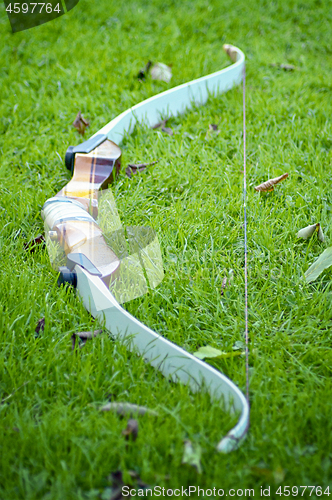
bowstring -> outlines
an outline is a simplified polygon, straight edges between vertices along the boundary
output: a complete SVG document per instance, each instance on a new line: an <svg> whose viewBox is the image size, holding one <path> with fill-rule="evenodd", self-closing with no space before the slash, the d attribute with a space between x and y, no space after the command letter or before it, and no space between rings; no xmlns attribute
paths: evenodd
<svg viewBox="0 0 332 500"><path fill-rule="evenodd" d="M247 239L247 206L246 208L247 200L247 182L246 178L247 174L246 167L246 106L245 102L246 92L246 76L245 67L244 65L243 74L243 199L244 221L244 249L245 265L244 267L245 283L245 355L246 383L246 399L249 406L249 345L248 322L248 262Z"/></svg>

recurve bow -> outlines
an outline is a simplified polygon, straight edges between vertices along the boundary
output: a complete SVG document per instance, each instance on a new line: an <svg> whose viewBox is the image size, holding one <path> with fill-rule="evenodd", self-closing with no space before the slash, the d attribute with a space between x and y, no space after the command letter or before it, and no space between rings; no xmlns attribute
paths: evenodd
<svg viewBox="0 0 332 500"><path fill-rule="evenodd" d="M69 283L75 287L85 306L94 317L104 321L107 329L118 339L130 338L129 347L138 352L167 378L187 384L194 392L199 391L203 383L213 400L220 401L220 405L228 411L240 413L238 422L217 445L217 451L228 452L236 448L247 432L249 423L249 404L240 390L233 382L220 372L147 327L122 308L110 290L110 286L121 268L121 259L107 244L96 219L98 211L98 193L100 189L107 189L108 184L113 181L120 167L121 150L117 144L121 143L125 133L130 133L136 124L142 122L151 127L157 124L162 116L176 116L196 105L203 105L210 95L225 92L242 81L245 61L243 52L230 44L223 47L234 63L219 71L184 84L147 99L122 113L106 125L88 140L78 146L68 148L65 159L67 167L72 170L73 176L69 183L54 197L45 202L42 212L48 241L53 241L63 249L67 259L66 265L59 267L59 283Z"/></svg>

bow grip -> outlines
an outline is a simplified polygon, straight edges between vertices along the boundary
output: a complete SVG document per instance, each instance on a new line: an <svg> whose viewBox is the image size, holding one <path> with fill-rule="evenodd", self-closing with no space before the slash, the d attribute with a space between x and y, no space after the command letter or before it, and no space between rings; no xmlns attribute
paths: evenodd
<svg viewBox="0 0 332 500"><path fill-rule="evenodd" d="M46 201L44 205L41 213L45 226L45 231L47 239L57 242L63 250L66 256L69 254L83 254L99 272L102 280L108 285L112 277L119 267L120 261L113 251L108 246L96 221L81 202L65 197L57 196Z"/></svg>

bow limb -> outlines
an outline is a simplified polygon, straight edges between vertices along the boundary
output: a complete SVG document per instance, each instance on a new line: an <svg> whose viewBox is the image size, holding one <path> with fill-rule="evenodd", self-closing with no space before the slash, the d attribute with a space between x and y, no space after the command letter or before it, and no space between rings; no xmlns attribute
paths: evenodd
<svg viewBox="0 0 332 500"><path fill-rule="evenodd" d="M100 140L106 137L117 144L120 144L126 133L131 133L137 123L143 123L150 127L157 125L160 122L161 116L167 117L176 116L183 113L191 108L195 105L200 106L205 104L210 95L216 95L227 91L242 82L245 60L244 53L236 47L229 45L224 45L224 49L232 60L233 64L219 71L173 88L152 97L130 108L122 113L111 121L96 133L91 139Z"/></svg>
<svg viewBox="0 0 332 500"><path fill-rule="evenodd" d="M129 339L129 348L137 350L150 364L161 372L165 377L170 378L174 381L186 384L195 392L199 391L203 383L213 400L223 402L226 410L230 412L240 412L240 417L237 424L219 443L217 447L218 451L227 453L236 448L240 439L244 437L248 426L249 410L245 397L235 384L223 374L212 367L150 329L131 315L119 305L103 282L97 276L93 275L77 264L75 270L77 278L77 289L85 306L95 318L105 321L106 328L118 339Z"/></svg>
<svg viewBox="0 0 332 500"><path fill-rule="evenodd" d="M218 401L230 412L240 413L238 424L218 443L217 450L223 452L229 452L237 447L241 439L245 437L249 423L249 406L247 400L235 384L221 373L142 324L121 307L107 287L120 268L120 260L107 245L95 220L98 210L97 195L99 188L106 188L108 183L113 180L114 173L118 170L121 152L116 143L120 143L126 133L131 133L136 123L144 123L149 126L154 126L160 121L161 115L169 117L178 115L195 105L203 105L210 95L225 92L242 81L244 66L244 54L238 48L228 45L224 47L234 64L215 73L184 84L150 98L129 109L114 119L88 140L78 146L69 148L66 155L66 165L73 170L73 178L56 196L45 203L42 213L49 238L57 241L63 248L67 257L67 267L60 268L60 282L68 282L76 286L85 306L93 316L105 322L108 329L119 339L130 339L130 348L138 350L147 361L166 376L190 386L192 390L198 391L203 383L213 399Z"/></svg>

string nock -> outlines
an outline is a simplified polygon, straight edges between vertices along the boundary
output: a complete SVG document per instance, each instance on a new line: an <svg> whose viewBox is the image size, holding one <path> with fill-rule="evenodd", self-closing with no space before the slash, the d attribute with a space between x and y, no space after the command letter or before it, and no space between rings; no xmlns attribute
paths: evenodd
<svg viewBox="0 0 332 500"><path fill-rule="evenodd" d="M232 62L236 62L238 58L239 55L237 50L233 45L229 44L224 44L223 47L223 49L231 60Z"/></svg>

